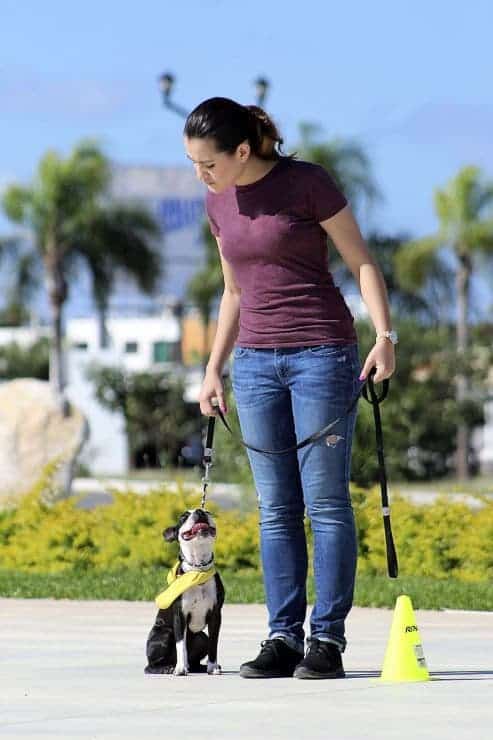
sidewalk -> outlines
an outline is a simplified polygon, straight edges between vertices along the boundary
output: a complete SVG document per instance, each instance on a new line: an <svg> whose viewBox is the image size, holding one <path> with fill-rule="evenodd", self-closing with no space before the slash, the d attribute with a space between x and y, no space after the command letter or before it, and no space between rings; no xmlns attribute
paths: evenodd
<svg viewBox="0 0 493 740"><path fill-rule="evenodd" d="M393 613L388 610L354 608L348 621L348 647L344 659L348 679L335 681L245 680L238 677L239 663L254 656L265 633L265 607L257 605L227 605L224 610L219 659L224 671L223 676L152 677L143 675L145 639L155 615L155 605L145 602L88 602L0 599L0 736L6 740L39 738L71 740L136 740L155 738L230 740L284 738L338 740L382 739L414 740L442 738L488 740L493 724L493 614L476 612L415 612L432 681L426 683L385 685L376 682L382 663Z"/></svg>
<svg viewBox="0 0 493 740"><path fill-rule="evenodd" d="M111 503L113 499L111 492L117 490L123 492L130 490L139 495L145 495L150 491L160 487L165 487L170 491L178 491L178 485L176 481L124 479L106 478L75 478L72 484L72 494L83 497L77 506L84 509L91 509L98 505ZM390 487L390 500L395 493L416 504L432 504L445 493L430 484L407 486L401 483ZM232 509L237 507L242 497L242 485L214 482L209 492L209 497L217 504L225 509ZM466 492L455 491L446 493L448 500L454 503L466 503L472 508L477 508L483 505L478 498ZM197 480L184 482L183 487L192 491L198 491L201 486L198 474ZM484 496L493 499L493 484L485 486Z"/></svg>

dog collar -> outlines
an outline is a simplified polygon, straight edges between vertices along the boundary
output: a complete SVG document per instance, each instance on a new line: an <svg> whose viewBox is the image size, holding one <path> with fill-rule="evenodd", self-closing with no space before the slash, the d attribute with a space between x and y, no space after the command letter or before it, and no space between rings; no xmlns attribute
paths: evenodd
<svg viewBox="0 0 493 740"><path fill-rule="evenodd" d="M195 586L202 585L211 579L216 574L216 570L214 566L205 571L191 571L178 575L177 571L180 566L180 561L177 561L168 573L167 577L168 587L156 597L155 602L159 609L166 609L170 607L177 598L189 589Z"/></svg>
<svg viewBox="0 0 493 740"><path fill-rule="evenodd" d="M193 568L202 570L203 569L207 570L209 566L213 563L214 559L214 555L212 555L210 559L208 561L204 561L199 563L193 563L189 561L184 557L182 553L180 553L180 557L182 561L183 561L188 565Z"/></svg>

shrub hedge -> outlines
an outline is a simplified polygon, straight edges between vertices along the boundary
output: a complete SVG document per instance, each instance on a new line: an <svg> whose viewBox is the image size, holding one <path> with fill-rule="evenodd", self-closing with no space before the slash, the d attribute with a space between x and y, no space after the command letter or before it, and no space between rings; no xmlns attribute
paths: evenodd
<svg viewBox="0 0 493 740"><path fill-rule="evenodd" d="M168 567L176 560L177 546L164 543L162 530L176 521L184 510L198 505L199 493L171 492L161 487L144 496L130 492L114 494L113 503L88 510L76 507L77 499L72 498L52 503L49 495L52 472L48 470L43 480L17 504L0 512L0 568L16 571L38 573L93 569L108 571L130 568ZM401 575L430 576L441 579L452 577L464 581L484 581L493 579L493 500L482 497L478 508L449 501L445 495L429 505L417 505L395 494L392 501L392 525ZM211 502L209 508L216 515L219 534L216 547L218 568L260 570L258 512L244 513L220 510ZM357 525L359 546L359 573L386 574L386 560L379 491L352 488L352 496ZM311 541L310 528L306 523L307 535Z"/></svg>

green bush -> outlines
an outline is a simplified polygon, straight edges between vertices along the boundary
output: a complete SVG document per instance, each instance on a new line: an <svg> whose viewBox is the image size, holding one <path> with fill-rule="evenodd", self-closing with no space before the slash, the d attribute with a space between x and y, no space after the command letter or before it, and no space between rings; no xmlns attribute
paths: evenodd
<svg viewBox="0 0 493 740"><path fill-rule="evenodd" d="M0 567L7 570L37 573L52 573L68 570L116 571L127 568L168 568L177 557L177 544L168 545L162 539L162 529L177 521L183 510L198 506L200 493L172 492L159 488L145 496L132 493L114 493L113 504L88 510L75 507L77 499L72 498L52 503L49 496L39 494L49 489L53 471L53 465L43 479L18 505L0 512ZM430 576L441 579L451 577L466 581L483 581L493 578L493 500L482 498L481 507L472 509L465 504L451 502L444 496L431 505L416 505L396 495L392 504L392 525L399 561L401 575ZM220 510L211 503L210 507L217 519L219 535L216 548L218 568L260 570L258 512L244 513ZM386 574L386 560L379 491L354 488L352 494L359 540L359 574ZM307 535L311 538L307 522Z"/></svg>
<svg viewBox="0 0 493 740"><path fill-rule="evenodd" d="M399 561L399 574L403 576L410 575L428 576L440 579L453 577L463 581L491 580L493 576L493 501L489 498L478 496L482 506L474 509L464 503L450 501L446 495L442 495L432 504L417 505L397 495L393 497L391 512L392 528ZM363 534L362 543L364 547L359 563L359 572L371 574L384 573L386 568L386 559L379 491L372 489L365 498L357 512L357 516L363 524Z"/></svg>
<svg viewBox="0 0 493 740"><path fill-rule="evenodd" d="M49 340L43 337L27 348L22 347L15 342L0 347L0 380L4 381L11 380L18 378L36 378L42 380L48 380L49 376Z"/></svg>

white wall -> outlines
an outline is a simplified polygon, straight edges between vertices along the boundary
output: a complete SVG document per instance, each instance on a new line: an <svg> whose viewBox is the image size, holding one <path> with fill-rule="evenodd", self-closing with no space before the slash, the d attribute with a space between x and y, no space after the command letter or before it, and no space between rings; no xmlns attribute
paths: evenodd
<svg viewBox="0 0 493 740"><path fill-rule="evenodd" d="M27 348L42 338L51 336L51 328L44 326L24 326L20 327L0 327L0 346L16 343L23 348Z"/></svg>
<svg viewBox="0 0 493 740"><path fill-rule="evenodd" d="M94 384L87 379L86 375L88 366L95 361L110 365L118 364L118 357L110 350L103 352L98 352L97 356L90 352L75 350L67 351L66 363L68 382L66 389L67 398L82 411L88 421L90 436L80 455L80 461L87 466L93 475L125 475L128 471L128 453L127 440L123 415L117 412L112 412L103 407L95 397Z"/></svg>
<svg viewBox="0 0 493 740"><path fill-rule="evenodd" d="M107 322L107 330L109 338L109 347L115 360L116 364L130 371L145 371L155 364L153 354L154 343L161 342L177 344L180 340L180 327L179 322L171 313L166 311L159 316L145 317L133 317L110 318ZM99 324L96 318L80 318L67 321L66 334L68 346L73 348L77 345L86 344L88 352L96 362L100 353L104 354L99 345ZM137 352L128 352L125 347L127 343L137 343Z"/></svg>
<svg viewBox="0 0 493 740"><path fill-rule="evenodd" d="M476 430L473 435L473 446L477 449L481 472L484 474L493 474L493 399L486 403L484 408L485 420L484 426Z"/></svg>

